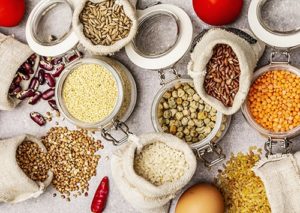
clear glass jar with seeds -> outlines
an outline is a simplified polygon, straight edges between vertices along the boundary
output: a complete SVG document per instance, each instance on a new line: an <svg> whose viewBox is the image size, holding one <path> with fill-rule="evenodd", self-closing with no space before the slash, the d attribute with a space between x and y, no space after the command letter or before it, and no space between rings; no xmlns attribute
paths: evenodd
<svg viewBox="0 0 300 213"><path fill-rule="evenodd" d="M257 70L254 74L250 91L247 98L242 107L243 114L250 125L252 127L264 136L269 140L265 143L266 157L278 153L287 153L291 152L291 143L290 139L300 135L300 115L299 111L300 101L296 98L300 96L300 91L298 88L300 84L300 69L290 64L290 51L300 46L300 32L299 27L285 25L280 27L273 17L283 16L289 20L294 13L290 13L298 2L291 1L290 4L279 5L281 7L274 7L275 1L269 2L260 0L256 0L251 2L248 13L249 24L254 34L268 45L274 48L270 56L270 63ZM263 111L259 110L263 104L268 107ZM278 4L284 2L277 1ZM266 12L265 8L268 8L268 12ZM287 14L287 7L289 7Z"/></svg>
<svg viewBox="0 0 300 213"><path fill-rule="evenodd" d="M131 114L135 106L137 94L136 85L132 76L125 66L115 60L103 57L98 58L85 58L70 64L62 74L58 82L56 89L56 95L58 107L61 113L72 123L84 129L97 130L101 130L104 138L110 141L116 146L126 141L129 133L129 130L125 122ZM110 132L113 128L120 130L125 134L125 137L119 140L115 139Z"/></svg>
<svg viewBox="0 0 300 213"><path fill-rule="evenodd" d="M172 134L188 143L199 159L203 160L206 166L210 167L222 161L225 157L218 143L225 134L229 126L231 120L231 116L226 116L214 109L203 101L195 91L192 79L186 78L178 78L165 84L157 93L152 104L151 117L154 128L158 132L163 132ZM208 156L208 153L214 154L218 157L212 156Z"/></svg>
<svg viewBox="0 0 300 213"><path fill-rule="evenodd" d="M264 136L268 138L268 140L265 145L267 152L267 156L274 154L275 148L282 145L284 149L283 152L290 152L291 144L290 139L300 135L300 119L297 123L295 116L300 118L299 107L298 108L298 115L292 115L291 120L295 123L294 127L292 123L285 129L277 127L285 123L286 117L278 118L279 120L282 119L282 122L277 122L277 119L272 116L278 113L273 110L270 115L264 114L261 120L257 120L257 116L253 110L255 110L253 107L255 103L249 101L253 99L249 96L255 96L259 94L255 91L255 85L256 85L270 74L275 76L278 75L294 76L294 77L298 76L298 81L300 85L300 69L289 64L289 59L285 62L275 62L271 58L271 63L268 65L261 68L255 72L253 77L252 84L248 97L244 103L242 107L242 111L244 116L250 125L253 128ZM276 79L272 83L274 87L274 91L271 87L269 91L267 87L265 92L273 93L272 95L273 97L277 96L276 88L278 83ZM275 102L268 103L270 104L278 109L282 105L274 99ZM288 113L290 108L286 105L282 110ZM295 99L294 104L299 106L300 102ZM268 124L262 121L271 122L272 123L271 127L266 125ZM300 90L296 91L295 96L300 95ZM289 96L293 96L288 89ZM264 82L266 86L269 82ZM263 95L263 92L258 93ZM262 105L264 100L263 99L261 103ZM283 98L277 97L283 100ZM288 84L291 82L287 82Z"/></svg>
<svg viewBox="0 0 300 213"><path fill-rule="evenodd" d="M62 56L71 49L80 57L76 57L71 54L69 58L64 56L64 60L68 62L64 71L60 76L56 88L55 95L59 110L70 122L82 128L102 131L102 136L116 145L126 141L129 131L125 122L131 114L135 106L137 93L135 82L131 74L124 65L112 59L101 57L96 58L94 57L80 59L81 57L80 53L77 49L79 41L78 35L74 33L74 26L70 22L64 33L57 31L55 23L60 20L60 16L54 15L65 11L66 20L72 20L78 6L75 2L70 3L64 0L41 0L35 7L28 18L26 30L26 36L29 45L33 50L41 55L49 57L56 56ZM114 128L123 131L125 137L119 140L115 139L110 133L110 130ZM98 89L102 89L103 94L98 97L95 93L91 96L83 94L84 91L88 94ZM81 92L76 89L76 85L79 87L91 87L90 90L83 90ZM91 71L87 76L80 76L80 70ZM101 83L101 74L106 78ZM91 101L92 97L97 98L98 104L95 100ZM66 80L67 89L63 90ZM110 0L108 7L110 7L111 2ZM90 81L83 81L91 78Z"/></svg>

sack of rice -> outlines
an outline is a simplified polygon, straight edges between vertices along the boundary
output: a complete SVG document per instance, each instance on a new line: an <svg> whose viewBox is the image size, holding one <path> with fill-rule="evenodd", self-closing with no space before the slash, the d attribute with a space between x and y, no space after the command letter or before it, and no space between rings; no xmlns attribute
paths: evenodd
<svg viewBox="0 0 300 213"><path fill-rule="evenodd" d="M253 73L258 61L264 52L265 46L262 42L256 39L247 33L243 31L233 28L224 29L218 28L214 28L209 30L204 30L198 37L193 51L191 55L191 60L188 65L188 73L193 78L195 87L197 92L204 101L211 106L226 115L231 115L238 111L246 98L250 87Z"/></svg>
<svg viewBox="0 0 300 213"><path fill-rule="evenodd" d="M187 144L176 137L168 134L160 133L153 133L151 134L145 134L138 137L131 135L128 142L122 149L117 151L113 156L111 163L113 177L121 193L130 204L139 211L145 213L155 212L158 213L167 213L170 200L175 197L177 192L181 190L192 178L196 169L196 159L193 152Z"/></svg>

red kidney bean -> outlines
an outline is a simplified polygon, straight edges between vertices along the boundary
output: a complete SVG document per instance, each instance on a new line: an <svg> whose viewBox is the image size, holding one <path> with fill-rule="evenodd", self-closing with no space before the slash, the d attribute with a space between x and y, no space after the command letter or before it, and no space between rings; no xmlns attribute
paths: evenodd
<svg viewBox="0 0 300 213"><path fill-rule="evenodd" d="M67 60L69 63L73 61L78 58L80 57L76 54L72 54L74 55L67 56Z"/></svg>
<svg viewBox="0 0 300 213"><path fill-rule="evenodd" d="M12 84L9 90L9 94L12 95L16 96L16 95L22 91L22 89L19 85L15 86L16 85L12 86L14 84Z"/></svg>
<svg viewBox="0 0 300 213"><path fill-rule="evenodd" d="M51 107L52 108L57 111L59 111L55 100L51 99L53 100L49 100L48 103Z"/></svg>
<svg viewBox="0 0 300 213"><path fill-rule="evenodd" d="M53 74L51 75L56 78L60 76L60 75L64 69L65 68L64 64L59 64L61 65L57 66Z"/></svg>
<svg viewBox="0 0 300 213"><path fill-rule="evenodd" d="M23 65L27 73L31 74L35 73L34 72L31 65L27 62L26 61Z"/></svg>
<svg viewBox="0 0 300 213"><path fill-rule="evenodd" d="M51 64L56 65L60 64L61 62L62 64L63 58L61 57L58 57L54 58L52 61L51 59Z"/></svg>
<svg viewBox="0 0 300 213"><path fill-rule="evenodd" d="M39 67L48 71L52 71L54 68L54 66L49 62L42 60L41 60L39 64Z"/></svg>
<svg viewBox="0 0 300 213"><path fill-rule="evenodd" d="M28 103L32 105L34 105L41 99L42 95L42 93L38 91L36 91L34 96L30 97Z"/></svg>
<svg viewBox="0 0 300 213"><path fill-rule="evenodd" d="M38 78L40 85L43 85L45 82L45 71L42 69L40 69L38 73Z"/></svg>
<svg viewBox="0 0 300 213"><path fill-rule="evenodd" d="M35 62L35 60L31 60L29 57L29 60L28 58L26 62L32 67L34 66Z"/></svg>
<svg viewBox="0 0 300 213"><path fill-rule="evenodd" d="M37 57L37 55L36 54L32 54L30 57L30 58L33 62Z"/></svg>
<svg viewBox="0 0 300 213"><path fill-rule="evenodd" d="M32 89L36 91L37 90L39 86L39 82L37 77L33 77L35 78L32 78L29 85L29 89Z"/></svg>
<svg viewBox="0 0 300 213"><path fill-rule="evenodd" d="M20 68L19 66L18 72L23 74L30 75L31 74L29 69L26 69L24 63Z"/></svg>
<svg viewBox="0 0 300 213"><path fill-rule="evenodd" d="M35 91L33 89L29 89L24 91L19 92L16 96L19 100L25 100L23 99L27 98L31 97L35 95Z"/></svg>
<svg viewBox="0 0 300 213"><path fill-rule="evenodd" d="M18 74L16 74L14 79L13 82L14 84L19 85L21 83L22 79L22 77Z"/></svg>
<svg viewBox="0 0 300 213"><path fill-rule="evenodd" d="M46 74L45 72L44 77L49 87L55 87L55 80L52 76L51 74L47 73Z"/></svg>
<svg viewBox="0 0 300 213"><path fill-rule="evenodd" d="M9 92L12 92L18 85L13 82L12 82L9 88Z"/></svg>
<svg viewBox="0 0 300 213"><path fill-rule="evenodd" d="M46 120L45 119L40 113L36 112L31 112L30 115L31 119L40 126L44 126L46 124Z"/></svg>
<svg viewBox="0 0 300 213"><path fill-rule="evenodd" d="M42 97L44 100L48 100L52 98L53 97L54 97L55 92L54 88L51 88L43 92Z"/></svg>

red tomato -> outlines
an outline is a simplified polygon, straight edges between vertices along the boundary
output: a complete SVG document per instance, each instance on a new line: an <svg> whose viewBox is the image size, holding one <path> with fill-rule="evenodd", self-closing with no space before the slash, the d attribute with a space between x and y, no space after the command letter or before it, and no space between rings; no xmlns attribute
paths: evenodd
<svg viewBox="0 0 300 213"><path fill-rule="evenodd" d="M18 25L21 21L24 15L25 11L25 1L23 0L0 0L0 26L7 27L12 27Z"/></svg>
<svg viewBox="0 0 300 213"><path fill-rule="evenodd" d="M201 20L208 24L213 25L225 25L231 23L237 19L241 12L243 4L243 0L193 0L193 6L196 13Z"/></svg>

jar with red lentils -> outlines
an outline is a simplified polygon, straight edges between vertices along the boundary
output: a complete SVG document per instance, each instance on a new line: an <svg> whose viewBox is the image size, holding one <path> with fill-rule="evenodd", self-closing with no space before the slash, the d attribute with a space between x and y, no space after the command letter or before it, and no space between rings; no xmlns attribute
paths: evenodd
<svg viewBox="0 0 300 213"><path fill-rule="evenodd" d="M274 148L277 144L283 147L285 152L289 152L290 143L289 139L293 138L296 136L300 135L300 70L297 68L289 64L289 54L285 52L284 54L287 58L287 61L283 62L274 62L272 57L276 54L272 52L271 59L271 63L268 65L261 68L255 72L247 98L243 105L242 110L245 117L251 126L263 135L269 138L265 146L268 155L273 154Z"/></svg>
<svg viewBox="0 0 300 213"><path fill-rule="evenodd" d="M262 41L273 50L270 56L270 64L261 68L255 72L250 90L247 98L243 105L242 110L245 117L252 127L269 139L265 144L266 156L273 156L274 157L291 152L291 140L300 134L300 69L290 64L290 54L294 50L300 47L300 30L294 22L290 21L282 21L283 19L288 20L296 19L294 13L291 13L296 5L288 4L275 6L274 2L259 0L254 0L250 2L248 12L248 21L252 32L258 39Z"/></svg>

